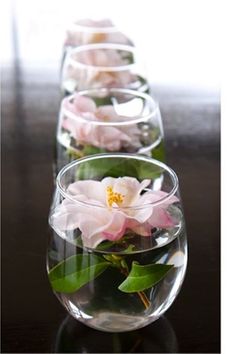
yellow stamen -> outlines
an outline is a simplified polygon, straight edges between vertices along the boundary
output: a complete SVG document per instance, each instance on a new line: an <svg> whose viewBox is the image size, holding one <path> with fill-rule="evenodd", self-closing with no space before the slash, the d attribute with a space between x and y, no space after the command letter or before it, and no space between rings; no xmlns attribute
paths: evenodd
<svg viewBox="0 0 236 354"><path fill-rule="evenodd" d="M119 204L118 205L122 203L124 199L124 195L123 195L119 193L113 192L113 188L110 186L108 186L106 190L107 190L107 200L109 207L111 207L113 203Z"/></svg>

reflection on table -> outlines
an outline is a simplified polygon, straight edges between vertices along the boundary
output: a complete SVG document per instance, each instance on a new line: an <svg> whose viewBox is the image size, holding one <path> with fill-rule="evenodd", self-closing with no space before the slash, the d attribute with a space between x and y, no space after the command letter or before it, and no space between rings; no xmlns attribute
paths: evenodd
<svg viewBox="0 0 236 354"><path fill-rule="evenodd" d="M88 327L79 322L72 317L68 315L59 326L52 352L57 353L70 353L74 352L83 353L174 353L178 352L178 344L175 332L171 324L166 317L163 316L152 324L142 329L130 332L118 333L111 333L101 332Z"/></svg>

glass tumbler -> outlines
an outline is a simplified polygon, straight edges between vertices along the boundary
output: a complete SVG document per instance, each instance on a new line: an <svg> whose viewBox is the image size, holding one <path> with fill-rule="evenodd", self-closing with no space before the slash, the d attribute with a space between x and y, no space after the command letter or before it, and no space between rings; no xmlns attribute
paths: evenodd
<svg viewBox="0 0 236 354"><path fill-rule="evenodd" d="M65 38L63 45L63 49L62 66L64 61L67 52L73 48L83 45L95 43L113 43L129 45L133 45L132 41L116 26L113 23L109 18L99 19L101 20L87 19L81 19L72 23L67 26Z"/></svg>
<svg viewBox="0 0 236 354"><path fill-rule="evenodd" d="M76 93L63 99L61 105L57 133L56 171L58 172L61 168L72 160L97 153L116 152L136 153L154 157L159 160L164 161L165 157L164 150L162 121L160 111L157 103L147 94L132 90L115 88L117 89L93 89Z"/></svg>
<svg viewBox="0 0 236 354"><path fill-rule="evenodd" d="M61 303L74 318L95 329L110 332L122 332L134 330L146 326L159 318L171 306L182 286L187 264L187 245L185 224L177 177L174 171L163 163L148 157L131 154L99 154L74 161L63 168L58 175L56 187L49 218L52 231L48 246L47 257L47 267L49 280L53 291ZM163 183L159 184L161 174Z"/></svg>
<svg viewBox="0 0 236 354"><path fill-rule="evenodd" d="M66 37L64 43L64 48L70 48L77 47L81 45L96 43L110 43L125 44L132 45L132 41L116 26L113 23L109 18L105 18L100 20L88 19L81 19L72 23L67 26Z"/></svg>
<svg viewBox="0 0 236 354"><path fill-rule="evenodd" d="M126 45L106 43L99 43L97 44L92 44L84 45L71 49L67 54L63 65L61 79L61 89L64 96L74 93L76 91L82 91L87 89L100 88L109 88L113 87L133 89L143 92L148 92L148 86L144 64L140 60L140 56L137 49L130 45Z"/></svg>

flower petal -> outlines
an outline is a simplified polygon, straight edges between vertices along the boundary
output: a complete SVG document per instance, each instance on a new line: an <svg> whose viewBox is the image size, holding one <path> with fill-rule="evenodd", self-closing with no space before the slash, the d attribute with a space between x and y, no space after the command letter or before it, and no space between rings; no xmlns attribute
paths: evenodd
<svg viewBox="0 0 236 354"><path fill-rule="evenodd" d="M77 130L78 128L77 124L73 119L66 117L64 117L62 123L62 127L69 132L70 132L71 135L75 138L77 134Z"/></svg>
<svg viewBox="0 0 236 354"><path fill-rule="evenodd" d="M114 191L123 195L124 195L124 200L122 204L123 207L135 205L139 205L138 200L139 200L141 191L145 188L150 184L150 180L148 179L143 180L141 183L135 178L133 177L124 177L120 178L117 178L114 184Z"/></svg>
<svg viewBox="0 0 236 354"><path fill-rule="evenodd" d="M150 213L148 217L148 222L151 226L155 227L166 228L173 227L176 223L176 222L166 209L172 204L179 201L179 200L176 196L172 196L161 204L148 207L147 206L140 210L135 216L136 219L141 222L141 218L144 218ZM165 191L150 191L145 193L140 197L139 201L139 205L143 205L147 204L154 203L168 195ZM146 215L144 214L146 209Z"/></svg>
<svg viewBox="0 0 236 354"><path fill-rule="evenodd" d="M93 237L89 238L86 238L83 234L81 235L83 244L84 247L91 248L96 248L102 241L106 240L106 237L101 233L96 233L98 234L94 234Z"/></svg>
<svg viewBox="0 0 236 354"><path fill-rule="evenodd" d="M74 198L75 197L77 196L78 200L81 200L81 195L85 197L87 202L91 201L89 200L94 200L102 205L106 206L106 191L103 184L101 182L92 180L84 180L80 181L77 181L69 185L67 189L67 193L71 194Z"/></svg>
<svg viewBox="0 0 236 354"><path fill-rule="evenodd" d="M160 207L154 207L153 212L151 216L148 221L151 226L165 229L174 227L176 224L176 220L172 217L168 211Z"/></svg>
<svg viewBox="0 0 236 354"><path fill-rule="evenodd" d="M120 239L124 234L126 229L126 218L124 214L116 211L116 212L111 213L113 214L111 220L110 224L103 233L103 234L106 238L107 239L113 241Z"/></svg>
<svg viewBox="0 0 236 354"><path fill-rule="evenodd" d="M50 220L50 224L53 228L57 232L61 233L62 231L69 230L73 230L79 227L79 218L80 212L78 212L78 206L75 202L67 200L64 200L55 210L53 214L51 215Z"/></svg>
<svg viewBox="0 0 236 354"><path fill-rule="evenodd" d="M91 137L90 135L91 143L95 146L102 148L104 148L110 151L118 151L120 150L122 146L122 142L129 142L132 140L129 136L122 132L118 129L114 127L108 127L94 126L91 131Z"/></svg>
<svg viewBox="0 0 236 354"><path fill-rule="evenodd" d="M82 232L84 246L89 247L95 247L104 240L109 240L114 241L120 239L124 234L126 227L126 220L124 216L120 213L113 213L110 211L103 209L99 209L101 210L96 210L96 214L92 215L87 219L82 221L80 225L80 229Z"/></svg>
<svg viewBox="0 0 236 354"><path fill-rule="evenodd" d="M129 219L127 223L127 228L131 230L137 234L137 235L144 236L150 236L152 235L151 230L152 229L151 225L146 222L142 223L140 223L137 221L133 219Z"/></svg>
<svg viewBox="0 0 236 354"><path fill-rule="evenodd" d="M78 93L74 95L74 99L73 104L78 112L90 112L95 113L96 109L96 105L93 99L89 98L90 97L83 96Z"/></svg>
<svg viewBox="0 0 236 354"><path fill-rule="evenodd" d="M143 205L157 202L164 198L169 194L161 190L155 191L151 190L153 191L148 191L142 195L141 196L139 200L139 205ZM179 199L175 196L171 196L171 197L161 203L162 208L166 208L170 205L174 203L179 201Z"/></svg>
<svg viewBox="0 0 236 354"><path fill-rule="evenodd" d="M119 116L116 112L113 106L111 105L107 105L103 106L99 106L101 107L97 108L96 115L97 116L99 120L103 121L114 122L119 121Z"/></svg>

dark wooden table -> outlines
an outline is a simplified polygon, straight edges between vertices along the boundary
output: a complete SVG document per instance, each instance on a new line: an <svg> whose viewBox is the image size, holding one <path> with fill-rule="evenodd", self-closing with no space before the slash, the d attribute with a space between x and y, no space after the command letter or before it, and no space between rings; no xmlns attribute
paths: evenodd
<svg viewBox="0 0 236 354"><path fill-rule="evenodd" d="M39 69L30 69L17 60L10 65L2 67L2 113L3 117L2 130L2 352L42 353L51 352L110 352L155 352L211 353L220 351L220 284L219 191L220 172L219 167L220 149L219 124L220 116L219 97L216 93L187 88L153 86L152 91L155 97L159 99L164 124L168 163L177 173L179 177L186 218L189 244L189 260L187 274L181 291L175 302L163 318L146 328L136 332L112 335L90 329L70 318L51 291L45 268L45 253L49 230L47 219L53 188L53 179L52 168L54 139L60 96L56 77Z"/></svg>

